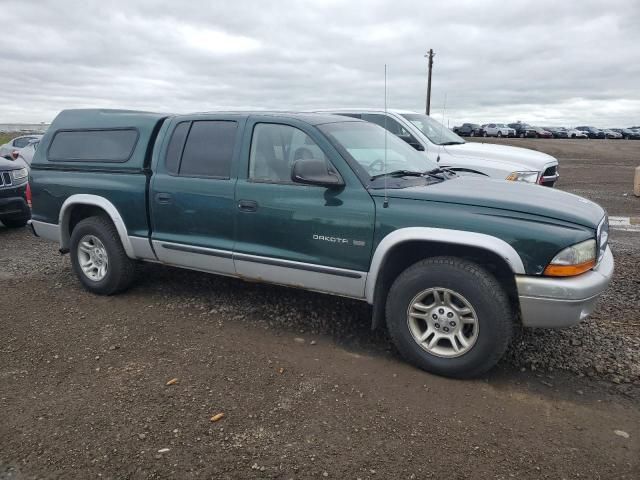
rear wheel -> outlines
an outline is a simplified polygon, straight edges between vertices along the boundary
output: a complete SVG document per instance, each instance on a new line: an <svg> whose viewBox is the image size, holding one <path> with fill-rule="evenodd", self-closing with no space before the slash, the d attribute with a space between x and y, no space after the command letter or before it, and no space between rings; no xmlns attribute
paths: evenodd
<svg viewBox="0 0 640 480"><path fill-rule="evenodd" d="M410 362L429 372L450 377L467 378L478 376L493 367L504 353L511 339L513 322L513 313L507 296L503 288L491 274L477 264L453 257L437 257L418 262L403 272L395 281L388 294L386 314L388 331L399 352Z"/></svg>
<svg viewBox="0 0 640 480"><path fill-rule="evenodd" d="M474 131L472 129L469 134L470 137L474 137L475 135Z"/></svg>
<svg viewBox="0 0 640 480"><path fill-rule="evenodd" d="M96 294L109 295L122 291L129 287L135 278L135 264L126 254L117 231L110 219L100 216L88 218L79 222L73 230L70 241L70 252L73 269L84 288Z"/></svg>

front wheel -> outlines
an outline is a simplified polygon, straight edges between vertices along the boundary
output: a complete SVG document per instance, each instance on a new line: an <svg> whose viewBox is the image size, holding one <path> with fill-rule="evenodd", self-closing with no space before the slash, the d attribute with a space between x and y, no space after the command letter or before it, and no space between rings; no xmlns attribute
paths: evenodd
<svg viewBox="0 0 640 480"><path fill-rule="evenodd" d="M488 133L486 131L484 132L483 133L483 137L488 137Z"/></svg>
<svg viewBox="0 0 640 480"><path fill-rule="evenodd" d="M499 131L498 130L497 137L502 137L502 133L503 132Z"/></svg>
<svg viewBox="0 0 640 480"><path fill-rule="evenodd" d="M426 371L445 376L460 378L476 377L492 368L503 355L511 339L514 316L506 293L494 276L477 264L454 257L437 257L421 261L408 268L395 280L388 294L386 310L387 325L391 338L401 354L411 363Z"/></svg>
<svg viewBox="0 0 640 480"><path fill-rule="evenodd" d="M79 222L73 230L70 241L70 252L73 270L85 289L93 293L104 295L110 295L124 290L130 286L134 279L135 273L134 262L126 255L116 228L108 218L101 216L86 218Z"/></svg>

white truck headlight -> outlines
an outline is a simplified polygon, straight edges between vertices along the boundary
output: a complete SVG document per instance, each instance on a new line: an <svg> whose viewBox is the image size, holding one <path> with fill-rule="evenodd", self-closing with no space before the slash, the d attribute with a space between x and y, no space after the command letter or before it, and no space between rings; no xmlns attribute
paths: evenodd
<svg viewBox="0 0 640 480"><path fill-rule="evenodd" d="M519 171L521 172L516 171L509 174L506 178L506 180L511 181L519 181L529 183L536 183L538 179L538 171Z"/></svg>
<svg viewBox="0 0 640 480"><path fill-rule="evenodd" d="M28 177L28 172L27 168L20 168L22 169L12 171L12 175L15 182L16 181L24 179Z"/></svg>
<svg viewBox="0 0 640 480"><path fill-rule="evenodd" d="M606 251L608 244L609 232L609 228L608 215L605 215L598 227L597 232L598 256L597 260L600 261L604 255Z"/></svg>
<svg viewBox="0 0 640 480"><path fill-rule="evenodd" d="M591 269L596 265L597 249L596 239L590 239L563 249L554 257L544 271L544 275L551 276L565 277L578 275Z"/></svg>

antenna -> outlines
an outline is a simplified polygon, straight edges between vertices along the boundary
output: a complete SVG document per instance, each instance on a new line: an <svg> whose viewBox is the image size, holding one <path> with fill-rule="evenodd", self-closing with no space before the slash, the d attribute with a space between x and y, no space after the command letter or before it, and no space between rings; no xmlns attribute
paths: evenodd
<svg viewBox="0 0 640 480"><path fill-rule="evenodd" d="M387 63L384 66L384 131L385 129L384 138L384 150L383 173L387 174L387 132L388 134L387 125ZM387 208L389 204L389 201L387 193L387 175L384 175L384 195L383 208Z"/></svg>
<svg viewBox="0 0 640 480"><path fill-rule="evenodd" d="M444 127L444 123L446 107L447 95L445 91L443 108L441 125L440 132L440 139L441 141L438 150L438 154L436 160L438 164L440 161L440 153L442 149L442 136Z"/></svg>

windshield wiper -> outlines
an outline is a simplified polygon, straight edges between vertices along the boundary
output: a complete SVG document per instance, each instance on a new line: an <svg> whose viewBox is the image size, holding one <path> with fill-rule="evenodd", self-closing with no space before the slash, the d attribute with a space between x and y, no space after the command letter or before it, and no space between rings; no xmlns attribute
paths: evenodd
<svg viewBox="0 0 640 480"><path fill-rule="evenodd" d="M455 145L460 145L465 143L466 142L453 141L449 141L447 142L439 143L438 145L444 146Z"/></svg>
<svg viewBox="0 0 640 480"><path fill-rule="evenodd" d="M373 180L387 176L392 177L397 177L412 176L421 177L425 175L425 172L414 171L406 170L397 170L389 172L370 176L370 180Z"/></svg>

